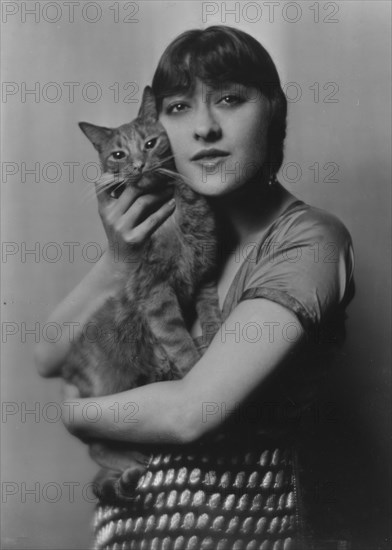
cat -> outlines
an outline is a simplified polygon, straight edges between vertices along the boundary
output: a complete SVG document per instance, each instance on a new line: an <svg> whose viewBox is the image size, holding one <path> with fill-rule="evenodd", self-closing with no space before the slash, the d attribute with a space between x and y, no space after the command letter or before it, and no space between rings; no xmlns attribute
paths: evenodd
<svg viewBox="0 0 392 550"><path fill-rule="evenodd" d="M152 90L147 86L144 90L140 109L136 120L113 129L80 122L79 126L98 152L103 171L100 190L111 194L115 200L128 184L147 193L173 185L176 210L152 235L145 244L137 267L133 266L129 278L118 295L107 300L88 322L95 327L96 339L85 331L72 343L70 353L62 369L63 378L78 387L81 397L91 397L112 394L156 381L178 379L184 376L199 359L199 353L184 321L184 311L194 304L202 326L205 341L209 342L222 322L215 283L218 245L218 227L213 210L206 198L194 192L176 172L168 137L158 118L155 100ZM129 444L113 445L110 451L98 442L90 446L90 454L103 468L95 480L96 494L102 498L132 498L132 491L141 475L145 472L150 457Z"/></svg>

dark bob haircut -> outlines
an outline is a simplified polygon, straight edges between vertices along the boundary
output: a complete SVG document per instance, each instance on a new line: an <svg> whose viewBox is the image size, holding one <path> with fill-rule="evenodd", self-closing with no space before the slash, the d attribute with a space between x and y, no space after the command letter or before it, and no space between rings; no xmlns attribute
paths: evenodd
<svg viewBox="0 0 392 550"><path fill-rule="evenodd" d="M152 87L157 100L157 108L161 110L163 98L193 88L196 77L207 84L215 86L228 82L233 82L257 88L269 101L271 109L271 115L268 133L268 147L266 163L271 175L277 174L283 160L283 148L286 130L287 101L281 87L279 76L276 67L269 54L258 41L243 31L227 26L212 26L202 30L197 29L186 31L173 40L164 52L159 62L153 78Z"/></svg>

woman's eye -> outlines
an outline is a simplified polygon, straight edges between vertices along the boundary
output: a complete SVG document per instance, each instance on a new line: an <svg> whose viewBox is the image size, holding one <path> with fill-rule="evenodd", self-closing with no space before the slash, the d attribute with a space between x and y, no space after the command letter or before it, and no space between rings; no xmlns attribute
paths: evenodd
<svg viewBox="0 0 392 550"><path fill-rule="evenodd" d="M151 149L156 145L157 139L158 138L153 138L149 140L145 143L145 149Z"/></svg>
<svg viewBox="0 0 392 550"><path fill-rule="evenodd" d="M115 159L117 160L121 160L122 159L126 156L124 152L122 151L114 151L111 156Z"/></svg>
<svg viewBox="0 0 392 550"><path fill-rule="evenodd" d="M220 100L220 102L226 105L234 105L242 103L244 101L242 97L237 95L231 94L227 94L223 96L222 96Z"/></svg>
<svg viewBox="0 0 392 550"><path fill-rule="evenodd" d="M174 103L168 106L167 109L167 114L184 112L186 110L187 106L185 103L177 102L179 103Z"/></svg>

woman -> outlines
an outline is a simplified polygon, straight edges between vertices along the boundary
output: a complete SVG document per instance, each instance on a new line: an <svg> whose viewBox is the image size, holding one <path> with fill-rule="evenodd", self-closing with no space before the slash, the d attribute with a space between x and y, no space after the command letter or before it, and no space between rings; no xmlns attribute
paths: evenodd
<svg viewBox="0 0 392 550"><path fill-rule="evenodd" d="M309 432L306 413L317 399L315 391L327 364L324 344L338 341L343 326L344 310L353 293L353 258L350 235L336 217L300 202L277 182L276 174L282 164L286 122L286 102L275 66L266 50L254 39L240 30L219 26L184 33L169 45L158 65L152 84L163 124L169 135L177 168L194 191L208 196L226 228L218 282L218 293L224 322L201 359L182 380L157 383L94 400L102 409L101 420L91 423L81 412L88 400L80 400L72 418L64 418L68 428L81 438L123 441L152 445L155 456L137 488L133 505L101 506L96 517L97 548L183 548L254 549L303 548L311 533L305 526L310 510L300 495L297 456ZM113 250L127 256L131 241L137 251L152 232L172 214L174 207L165 196L137 195L128 187L117 201L100 195L99 208L108 239L108 250L80 284L50 317L59 323L71 319L83 325L102 304L120 288L131 266L114 258ZM46 344L36 352L41 373L46 375L63 362L70 345L62 339L54 345ZM137 404L137 423L122 422L129 413L129 403ZM190 325L191 334L200 345L201 327L195 318ZM119 418L114 422L113 403L117 403ZM78 398L68 387L68 397Z"/></svg>

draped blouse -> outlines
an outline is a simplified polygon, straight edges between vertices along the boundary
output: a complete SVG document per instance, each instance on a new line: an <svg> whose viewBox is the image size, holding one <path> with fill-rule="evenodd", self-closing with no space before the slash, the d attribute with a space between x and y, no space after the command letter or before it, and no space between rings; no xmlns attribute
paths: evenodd
<svg viewBox="0 0 392 550"><path fill-rule="evenodd" d="M300 433L308 429L305 412L315 400L326 372L331 368L336 350L344 336L345 309L354 294L353 270L354 264L352 242L347 229L335 216L297 200L288 206L272 223L259 241L249 244L224 300L222 315L224 323L239 302L244 300L262 298L278 303L293 312L305 330L306 338L299 350L295 350L275 374L265 381L246 402L233 412L216 434L204 438L192 445L152 450L154 455L147 471L138 485L134 502L128 505L100 502L95 517L96 549L119 550L166 549L278 550L304 550L307 536L303 521L304 512L297 453L300 443ZM271 322L262 327L251 327L247 338L274 338L274 330L281 330L284 338L295 339L294 326L277 327ZM201 352L208 346L201 335L194 340ZM226 324L225 329L235 335L236 328Z"/></svg>

